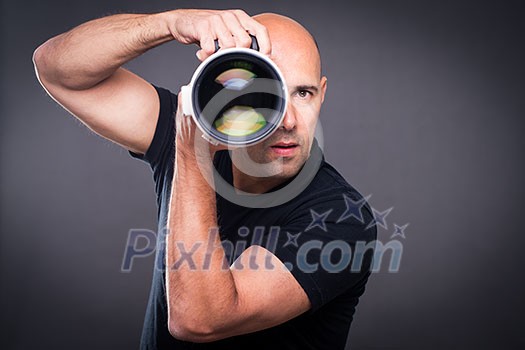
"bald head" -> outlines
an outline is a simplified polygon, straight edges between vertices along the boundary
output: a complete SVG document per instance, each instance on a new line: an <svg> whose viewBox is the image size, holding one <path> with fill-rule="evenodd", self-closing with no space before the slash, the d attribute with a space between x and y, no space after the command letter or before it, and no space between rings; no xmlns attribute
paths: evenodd
<svg viewBox="0 0 525 350"><path fill-rule="evenodd" d="M271 58L277 61L289 61L298 63L311 65L318 72L317 76L321 77L321 61L319 49L317 43L311 33L299 23L288 17L273 13L261 13L252 17L265 26L268 30L272 46Z"/></svg>
<svg viewBox="0 0 525 350"><path fill-rule="evenodd" d="M278 67L284 78L287 96L286 111L281 123L273 134L261 142L250 146L246 148L250 164L263 164L265 172L250 178L234 167L234 184L237 177L235 186L248 188L255 193L262 193L269 188L273 188L285 180L297 175L309 158L315 136L315 132L327 86L327 78L321 75L321 65L319 51L313 37L302 25L288 17L271 13L265 13L252 17L267 29L271 46L270 58ZM283 142L295 145L287 150L280 149ZM233 151L234 157L240 154L239 149ZM268 170L274 175L269 176Z"/></svg>

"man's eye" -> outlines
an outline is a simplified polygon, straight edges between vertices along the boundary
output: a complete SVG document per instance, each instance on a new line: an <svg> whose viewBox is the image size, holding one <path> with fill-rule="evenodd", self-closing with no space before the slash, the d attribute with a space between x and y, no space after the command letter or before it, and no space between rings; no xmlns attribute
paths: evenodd
<svg viewBox="0 0 525 350"><path fill-rule="evenodd" d="M298 96L301 98L306 98L310 96L308 95L312 95L311 94L309 91L305 90L299 90L298 92Z"/></svg>

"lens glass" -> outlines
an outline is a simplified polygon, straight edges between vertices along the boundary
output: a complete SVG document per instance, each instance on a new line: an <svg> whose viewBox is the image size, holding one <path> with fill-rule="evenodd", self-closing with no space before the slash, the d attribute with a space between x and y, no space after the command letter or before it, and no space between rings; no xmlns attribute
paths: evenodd
<svg viewBox="0 0 525 350"><path fill-rule="evenodd" d="M262 128L266 125L266 121L261 113L258 113L257 110L249 106L243 106L237 105L226 110L220 117L215 120L214 125L218 131L231 136L246 136L254 133Z"/></svg>
<svg viewBox="0 0 525 350"><path fill-rule="evenodd" d="M234 68L226 71L220 74L215 80L215 82L221 84L224 88L238 91L243 89L247 87L253 80L256 76L253 72L240 68Z"/></svg>
<svg viewBox="0 0 525 350"><path fill-rule="evenodd" d="M200 124L211 136L225 143L236 144L250 144L265 137L279 125L285 108L285 98L283 94L283 82L278 74L270 64L259 57L245 52L233 52L219 57L206 66L194 83L193 99L197 120Z"/></svg>

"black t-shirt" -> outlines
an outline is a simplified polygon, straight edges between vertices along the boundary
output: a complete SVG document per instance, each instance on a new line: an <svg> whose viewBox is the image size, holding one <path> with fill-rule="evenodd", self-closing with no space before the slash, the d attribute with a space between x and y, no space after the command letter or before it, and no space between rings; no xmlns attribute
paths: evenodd
<svg viewBox="0 0 525 350"><path fill-rule="evenodd" d="M231 263L250 244L259 244L271 251L286 265L307 294L312 306L310 310L295 318L273 328L209 343L196 344L177 340L170 335L167 325L167 311L164 269L165 249L165 234L174 162L174 120L177 107L177 96L162 88L156 88L160 99L160 113L152 143L145 155L130 154L149 163L152 169L157 197L159 225L154 274L145 319L140 349L331 349L344 349L349 329L358 300L363 293L369 276L373 253L373 249L366 249L359 258L361 265L353 265L359 254L354 254L357 242L371 248L376 238L376 225L368 225L373 219L369 206L358 192L344 180L342 176L322 158L319 169L309 184L299 195L283 204L267 208L252 208L233 203L217 194L218 223L226 254ZM214 162L217 171L228 183L232 183L231 160L227 151L217 152ZM349 215L348 203L361 203L358 211L351 207L353 215Z"/></svg>

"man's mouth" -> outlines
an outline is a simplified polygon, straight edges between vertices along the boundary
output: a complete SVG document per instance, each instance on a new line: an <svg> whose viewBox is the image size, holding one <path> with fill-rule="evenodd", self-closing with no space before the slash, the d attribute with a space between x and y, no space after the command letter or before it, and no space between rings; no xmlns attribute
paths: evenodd
<svg viewBox="0 0 525 350"><path fill-rule="evenodd" d="M297 143L289 142L280 142L271 146L271 149L277 154L281 156L289 156L294 155L299 146Z"/></svg>

